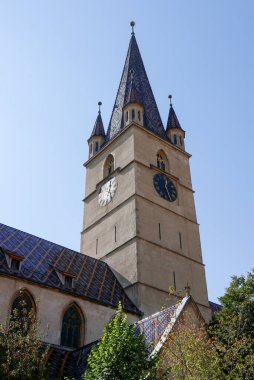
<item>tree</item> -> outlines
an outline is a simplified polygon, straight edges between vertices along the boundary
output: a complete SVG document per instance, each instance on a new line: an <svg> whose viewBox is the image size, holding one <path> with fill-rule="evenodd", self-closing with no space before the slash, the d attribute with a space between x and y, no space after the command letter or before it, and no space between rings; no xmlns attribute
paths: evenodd
<svg viewBox="0 0 254 380"><path fill-rule="evenodd" d="M254 272L253 270L245 276L233 276L230 285L226 290L225 295L219 298L222 305L222 310L216 314L211 323L209 329L210 336L219 353L224 374L226 379L254 379Z"/></svg>
<svg viewBox="0 0 254 380"><path fill-rule="evenodd" d="M193 320L190 314L186 312L181 316L169 337L164 344L160 355L161 359L160 364L161 369L167 380L193 380L222 379L219 358L215 349L211 341L207 335L206 329L204 325L197 325Z"/></svg>
<svg viewBox="0 0 254 380"><path fill-rule="evenodd" d="M46 364L47 347L42 343L41 338L38 334L38 323L32 312L28 313L24 304L22 304L20 309L14 309L12 314L4 324L0 324L0 380L34 380L35 378L38 380L42 380L46 379Z"/></svg>
<svg viewBox="0 0 254 380"><path fill-rule="evenodd" d="M88 358L89 369L84 378L86 380L153 380L157 379L156 374L156 358L150 359L148 349L146 346L143 335L139 333L135 325L131 327L128 323L126 315L124 315L121 304L119 304L118 312L111 322L105 327L103 336L99 344L91 352Z"/></svg>

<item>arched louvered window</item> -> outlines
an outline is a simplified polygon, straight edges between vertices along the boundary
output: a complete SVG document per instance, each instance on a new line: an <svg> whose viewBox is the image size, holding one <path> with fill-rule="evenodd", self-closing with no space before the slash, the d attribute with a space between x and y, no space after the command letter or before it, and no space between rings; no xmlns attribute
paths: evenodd
<svg viewBox="0 0 254 380"><path fill-rule="evenodd" d="M61 335L61 345L74 348L78 348L81 344L81 336L83 328L82 323L83 325L83 319L81 313L78 308L74 305L71 305L66 311L63 317Z"/></svg>

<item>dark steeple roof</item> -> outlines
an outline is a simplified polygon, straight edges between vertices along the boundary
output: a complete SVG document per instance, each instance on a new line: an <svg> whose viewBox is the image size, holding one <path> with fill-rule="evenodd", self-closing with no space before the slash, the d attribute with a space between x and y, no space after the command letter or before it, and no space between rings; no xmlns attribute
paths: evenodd
<svg viewBox="0 0 254 380"><path fill-rule="evenodd" d="M177 117L172 105L171 103L170 106L169 114L168 118L166 131L173 128L177 128L182 130L182 129Z"/></svg>
<svg viewBox="0 0 254 380"><path fill-rule="evenodd" d="M139 102L144 106L144 127L156 134L164 138L165 138L165 132L149 81L145 69L140 53L134 33L132 33L128 51L121 79L115 102L110 121L107 133L107 140L109 140L119 133L123 126L122 108L127 102L130 93L134 95L134 91L130 91L132 80L133 82L133 88L135 88L135 92L139 94ZM134 75L131 73L134 72Z"/></svg>
<svg viewBox="0 0 254 380"><path fill-rule="evenodd" d="M101 136L105 137L105 132L102 119L101 114L100 108L99 109L98 116L97 116L94 127L92 133L90 137L91 139L94 136ZM101 103L101 102L98 103L99 107L100 107Z"/></svg>

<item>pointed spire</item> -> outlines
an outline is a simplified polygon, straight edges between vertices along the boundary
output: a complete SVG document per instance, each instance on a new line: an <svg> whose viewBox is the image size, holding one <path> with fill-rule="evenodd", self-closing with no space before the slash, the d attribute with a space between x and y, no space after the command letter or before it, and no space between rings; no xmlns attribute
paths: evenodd
<svg viewBox="0 0 254 380"><path fill-rule="evenodd" d="M172 95L169 95L168 97L170 100L170 108L168 118L166 130L167 132L170 129L175 128L179 129L183 130L182 129L177 117L172 104Z"/></svg>
<svg viewBox="0 0 254 380"><path fill-rule="evenodd" d="M107 140L110 140L119 133L124 126L123 115L122 110L128 99L129 95L134 93L134 88L136 95L138 92L139 100L144 108L144 127L156 134L164 138L166 135L156 103L145 69L140 53L134 33L133 28L126 59L120 83L115 102L110 121L107 133ZM134 70L135 74L133 80L132 79L131 70ZM134 29L134 21L130 24ZM130 90L132 86L133 90Z"/></svg>
<svg viewBox="0 0 254 380"><path fill-rule="evenodd" d="M94 136L105 136L105 132L102 119L101 114L100 108L102 104L102 102L98 102L99 109L98 111L98 115L96 119L94 127L91 135L90 138Z"/></svg>

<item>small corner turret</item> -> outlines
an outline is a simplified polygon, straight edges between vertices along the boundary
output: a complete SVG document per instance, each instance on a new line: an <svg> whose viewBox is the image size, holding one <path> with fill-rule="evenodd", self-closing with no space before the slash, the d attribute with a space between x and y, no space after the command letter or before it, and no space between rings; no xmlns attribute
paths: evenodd
<svg viewBox="0 0 254 380"><path fill-rule="evenodd" d="M123 108L123 122L125 127L132 123L135 123L141 126L145 125L143 121L144 117L144 109L139 91L137 89L134 80L134 76L135 72L132 68L130 71L131 79L131 81L129 90L127 98Z"/></svg>
<svg viewBox="0 0 254 380"><path fill-rule="evenodd" d="M102 120L100 108L102 104L102 102L98 102L99 109L98 113L92 133L89 139L88 138L89 154L89 159L97 153L101 148L101 147L105 141L105 132Z"/></svg>
<svg viewBox="0 0 254 380"><path fill-rule="evenodd" d="M182 129L175 112L172 103L172 95L167 96L170 100L170 107L167 124L166 131L167 136L172 144L183 150L185 150L185 146L184 142L185 136L185 131Z"/></svg>

